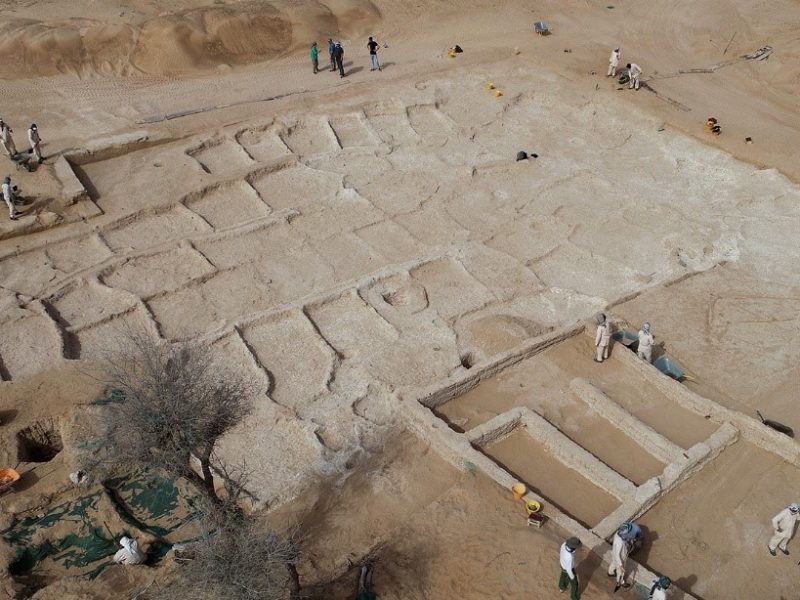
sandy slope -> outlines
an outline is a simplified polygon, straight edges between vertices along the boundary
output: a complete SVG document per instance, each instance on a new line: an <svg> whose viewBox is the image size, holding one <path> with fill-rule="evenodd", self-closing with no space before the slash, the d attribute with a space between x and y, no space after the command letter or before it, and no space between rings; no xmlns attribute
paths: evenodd
<svg viewBox="0 0 800 600"><path fill-rule="evenodd" d="M153 2L140 1L122 4L114 2L100 3L83 1L31 3L5 7L0 18L2 74L7 77L23 77L64 73L86 77L95 75L184 74L217 67L265 60L284 54L314 36L322 38L325 33L359 34L380 18L380 13L369 0L347 0L343 2L216 2L212 4L188 1L170 3L169 11Z"/></svg>

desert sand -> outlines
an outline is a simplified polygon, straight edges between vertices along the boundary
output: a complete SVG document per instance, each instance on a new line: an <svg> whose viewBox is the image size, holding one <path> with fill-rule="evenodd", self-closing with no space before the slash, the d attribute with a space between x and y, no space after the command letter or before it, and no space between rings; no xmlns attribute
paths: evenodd
<svg viewBox="0 0 800 600"><path fill-rule="evenodd" d="M525 481L557 517L541 530L528 529L520 506L493 479L437 454L439 446L409 426L409 398L500 360L534 338L588 323L602 310L634 329L649 319L658 342L693 376L684 388L713 402L740 436L640 512L653 536L640 561L650 572L670 575L691 598L790 597L800 580L796 566L766 554L769 518L798 496L794 443L780 455L747 439L738 416L755 419L755 409L798 430L798 237L800 177L795 154L800 132L799 4L704 1L669 4L438 1L418 5L390 0L176 3L31 0L0 3L0 113L13 127L20 148L30 121L39 124L46 162L33 174L6 169L30 198L19 221L0 220L0 460L26 473L15 491L0 497L6 525L68 497L88 404L104 393L96 362L127 326L143 330L162 343L206 344L225 367L254 381L260 389L255 413L221 444L220 452L256 465L251 508L307 529L311 541L300 570L302 582L321 598L348 598L357 575L347 564L377 558L376 590L381 598L556 597L557 547L572 525L597 536L637 491L668 480L673 465L730 429L652 385L616 346L608 363L596 365L589 337L578 334L488 376L464 394L428 411L440 434L460 436L507 475ZM142 588L150 579L113 566L91 584L53 567L23 582L42 599L87 593L101 599ZM523 408L542 418L597 469L579 470L522 426L482 445L473 432ZM604 75L613 46L644 68L644 87L636 93ZM586 597L611 597L600 546L586 553ZM19 443L33 427L62 447L51 461L31 463ZM586 399L585 389L658 442L626 434ZM325 70L327 37L344 42L346 78ZM378 38L383 71L370 73L365 36ZM322 72L313 75L306 51L312 39L320 43ZM776 49L766 62L740 58L767 43ZM703 131L708 116L721 120L721 137ZM542 18L553 33L536 37L532 23ZM20 581L4 578L8 593L23 594ZM457 43L466 51L450 59L446 50ZM539 157L515 163L519 149Z"/></svg>

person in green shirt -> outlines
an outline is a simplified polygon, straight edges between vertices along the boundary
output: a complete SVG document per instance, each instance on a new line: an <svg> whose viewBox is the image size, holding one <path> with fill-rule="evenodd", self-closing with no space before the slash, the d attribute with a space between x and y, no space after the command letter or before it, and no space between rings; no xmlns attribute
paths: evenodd
<svg viewBox="0 0 800 600"><path fill-rule="evenodd" d="M361 571L359 581L358 593L355 600L377 600L377 595L371 590L372 586L372 570L371 566L365 565L361 567Z"/></svg>
<svg viewBox="0 0 800 600"><path fill-rule="evenodd" d="M310 56L313 68L314 74L317 74L319 70L318 67L318 52L317 43L315 40L312 44L310 51Z"/></svg>

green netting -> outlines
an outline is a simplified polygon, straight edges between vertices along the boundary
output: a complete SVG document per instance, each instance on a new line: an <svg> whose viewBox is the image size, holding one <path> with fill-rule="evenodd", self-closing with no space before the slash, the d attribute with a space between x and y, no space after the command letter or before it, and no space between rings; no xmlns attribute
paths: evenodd
<svg viewBox="0 0 800 600"><path fill-rule="evenodd" d="M19 575L41 568L50 569L54 567L93 578L112 563L113 554L119 549L117 542L123 534L141 539L143 531L158 539L147 548L149 562L157 561L167 553L175 541L187 541L165 539L182 526L196 519L198 512L196 508L197 497L182 480L177 484L158 475L138 473L105 481L102 486L73 501L63 503L51 509L44 515L20 520L0 534L16 551L16 558L9 567L12 574Z"/></svg>

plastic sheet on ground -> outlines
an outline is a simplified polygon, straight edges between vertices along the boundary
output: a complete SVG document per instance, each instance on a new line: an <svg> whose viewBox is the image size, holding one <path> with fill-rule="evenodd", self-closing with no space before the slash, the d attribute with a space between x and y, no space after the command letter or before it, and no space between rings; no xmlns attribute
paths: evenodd
<svg viewBox="0 0 800 600"><path fill-rule="evenodd" d="M653 364L658 370L672 378L679 381L683 379L685 375L685 373L677 363L666 355L665 355L658 358Z"/></svg>
<svg viewBox="0 0 800 600"><path fill-rule="evenodd" d="M10 572L15 575L58 573L94 578L113 563L112 559L122 535L128 535L139 540L156 538L154 542L145 544L149 563L156 562L165 555L174 543L190 540L193 536L191 527L186 527L196 519L198 512L195 505L197 497L184 481L174 482L153 474L133 474L128 476L109 480L88 490L84 496L52 507L43 515L32 516L18 521L0 534L16 551L16 557L9 567Z"/></svg>

